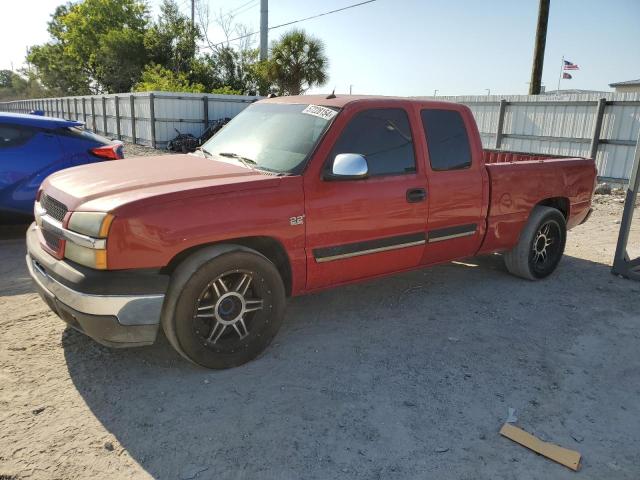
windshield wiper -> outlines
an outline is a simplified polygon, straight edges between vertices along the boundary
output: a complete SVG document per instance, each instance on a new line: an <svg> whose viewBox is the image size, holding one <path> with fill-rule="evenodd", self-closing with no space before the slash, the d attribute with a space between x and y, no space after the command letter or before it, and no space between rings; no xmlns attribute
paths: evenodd
<svg viewBox="0 0 640 480"><path fill-rule="evenodd" d="M277 174L280 176L285 176L289 173L284 172L260 165L254 160L240 155L236 153L232 152L221 152L217 155L230 158L233 158L241 162L246 167L263 171L272 172Z"/></svg>
<svg viewBox="0 0 640 480"><path fill-rule="evenodd" d="M253 168L254 166L258 165L256 161L246 157L244 157L236 153L230 152L221 152L217 154L224 157L233 158L240 161L241 163L249 168Z"/></svg>
<svg viewBox="0 0 640 480"><path fill-rule="evenodd" d="M202 147L200 147L196 148L197 151L201 151L205 157L213 157L213 154L207 150Z"/></svg>

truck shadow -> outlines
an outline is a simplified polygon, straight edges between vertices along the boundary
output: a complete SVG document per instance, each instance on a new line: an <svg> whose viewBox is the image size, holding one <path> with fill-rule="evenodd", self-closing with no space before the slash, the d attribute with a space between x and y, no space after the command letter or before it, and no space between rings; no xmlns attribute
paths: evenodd
<svg viewBox="0 0 640 480"><path fill-rule="evenodd" d="M601 312L621 310L620 294L637 290L638 285L612 276L607 265L566 256L558 272L545 282L527 282L506 275L500 256L488 256L290 300L286 321L274 344L258 359L242 367L223 371L210 371L193 366L174 353L164 338L148 349L108 350L70 329L64 333L62 342L71 380L94 415L117 440L115 455L120 447L154 478L389 478L409 478L426 469L424 461L437 462L437 448L453 448L472 464L502 456L494 434L506 412L505 396L510 402L547 401L543 396L556 394L548 388L566 366L566 355L579 333L601 328ZM539 471L557 477L558 470L547 461ZM554 339L553 354L545 347L549 337ZM593 295L596 284L603 295ZM518 348L499 347L518 344Z"/></svg>

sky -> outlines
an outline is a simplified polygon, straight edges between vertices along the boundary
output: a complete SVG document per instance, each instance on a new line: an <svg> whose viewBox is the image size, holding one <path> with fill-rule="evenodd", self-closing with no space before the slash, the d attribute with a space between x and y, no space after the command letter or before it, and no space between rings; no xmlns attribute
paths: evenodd
<svg viewBox="0 0 640 480"><path fill-rule="evenodd" d="M324 42L330 63L328 83L314 91L345 93L351 88L356 94L412 95L463 95L503 94L527 94L530 76L537 17L538 0L377 0L372 3L295 25ZM580 71L571 72L573 80L562 80L561 88L610 91L609 83L640 78L640 0L551 0L543 76L543 83L549 91L557 88L562 56L580 66ZM61 0L4 0L0 41L0 69L21 66L27 46L48 41L46 26L50 16ZM269 22L271 26L353 4L360 0L325 0L321 1L269 0ZM243 5L235 19L253 31L259 30L259 0L201 0L209 4L211 11L231 11ZM278 38L292 26L269 31L270 40ZM213 27L209 32L212 40L223 40L222 31ZM160 0L149 0L152 15L156 17ZM190 0L177 0L184 12L189 13Z"/></svg>

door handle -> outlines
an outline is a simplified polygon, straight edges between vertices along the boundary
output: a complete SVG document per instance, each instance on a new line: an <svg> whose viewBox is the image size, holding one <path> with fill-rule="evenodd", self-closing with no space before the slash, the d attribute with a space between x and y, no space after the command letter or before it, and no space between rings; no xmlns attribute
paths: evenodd
<svg viewBox="0 0 640 480"><path fill-rule="evenodd" d="M424 201L426 199L427 195L426 189L422 188L415 188L407 190L406 197L408 203L415 203Z"/></svg>

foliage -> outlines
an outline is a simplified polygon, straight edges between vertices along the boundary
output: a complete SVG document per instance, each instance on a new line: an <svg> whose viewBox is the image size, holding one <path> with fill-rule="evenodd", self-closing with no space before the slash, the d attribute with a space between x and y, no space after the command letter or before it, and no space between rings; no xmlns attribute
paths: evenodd
<svg viewBox="0 0 640 480"><path fill-rule="evenodd" d="M244 93L240 90L235 90L232 88L228 86L224 86L222 87L211 89L212 90L208 93L218 94L231 95L241 95Z"/></svg>
<svg viewBox="0 0 640 480"><path fill-rule="evenodd" d="M205 85L197 83L190 83L185 73L176 73L160 65L151 64L146 67L142 74L141 80L134 87L134 91L140 92L149 91L168 91L179 92L202 93L206 91Z"/></svg>
<svg viewBox="0 0 640 480"><path fill-rule="evenodd" d="M328 58L325 53L324 45L322 41L308 34L303 30L293 30L283 35L271 48L271 55L265 67L266 79L274 84L281 95L298 95L303 93L311 87L323 85L327 79Z"/></svg>
<svg viewBox="0 0 640 480"><path fill-rule="evenodd" d="M200 26L192 26L190 18L181 12L176 0L163 0L160 14L154 22L149 17L146 0L75 0L56 8L48 25L49 42L31 47L26 59L34 68L34 87L39 85L42 94L77 95L139 91L217 92L247 94L265 94L272 90L282 94L300 94L315 85L321 85L326 81L328 61L321 41L300 30L289 32L271 45L271 59L260 63L257 49L252 47L254 40L246 26L235 23L233 15L220 13L215 20L227 39L224 43L213 43L208 39L209 21L208 10L201 1L197 1ZM11 79L3 73L0 77L0 89L6 90ZM198 51L198 43L208 46L207 53ZM232 38L243 38L232 44Z"/></svg>
<svg viewBox="0 0 640 480"><path fill-rule="evenodd" d="M181 13L177 4L174 0L163 0L161 7L161 13L156 23L145 32L144 44L151 62L161 65L175 73L187 73L191 71L192 62L197 52L196 43L201 37L198 27L192 27L190 19Z"/></svg>
<svg viewBox="0 0 640 480"><path fill-rule="evenodd" d="M147 55L144 46L144 34L147 29L148 17L146 4L138 0L84 0L77 3L70 3L58 7L53 15L48 28L51 38L50 42L32 48L26 59L36 67L43 82L46 86L60 90L65 93L97 93L129 90L135 81L147 59Z"/></svg>
<svg viewBox="0 0 640 480"><path fill-rule="evenodd" d="M10 88L12 85L12 79L14 75L14 73L10 70L0 70L0 88Z"/></svg>
<svg viewBox="0 0 640 480"><path fill-rule="evenodd" d="M40 80L46 87L59 91L61 95L84 95L92 93L90 86L90 79L83 70L81 65L75 62L65 51L61 44L48 43L39 46L35 46L30 49L27 60L36 67L37 73Z"/></svg>
<svg viewBox="0 0 640 480"><path fill-rule="evenodd" d="M0 70L0 101L6 101L33 98L40 98L50 96L53 92L47 92L34 75L28 72L21 72L24 74L19 74L9 70Z"/></svg>

